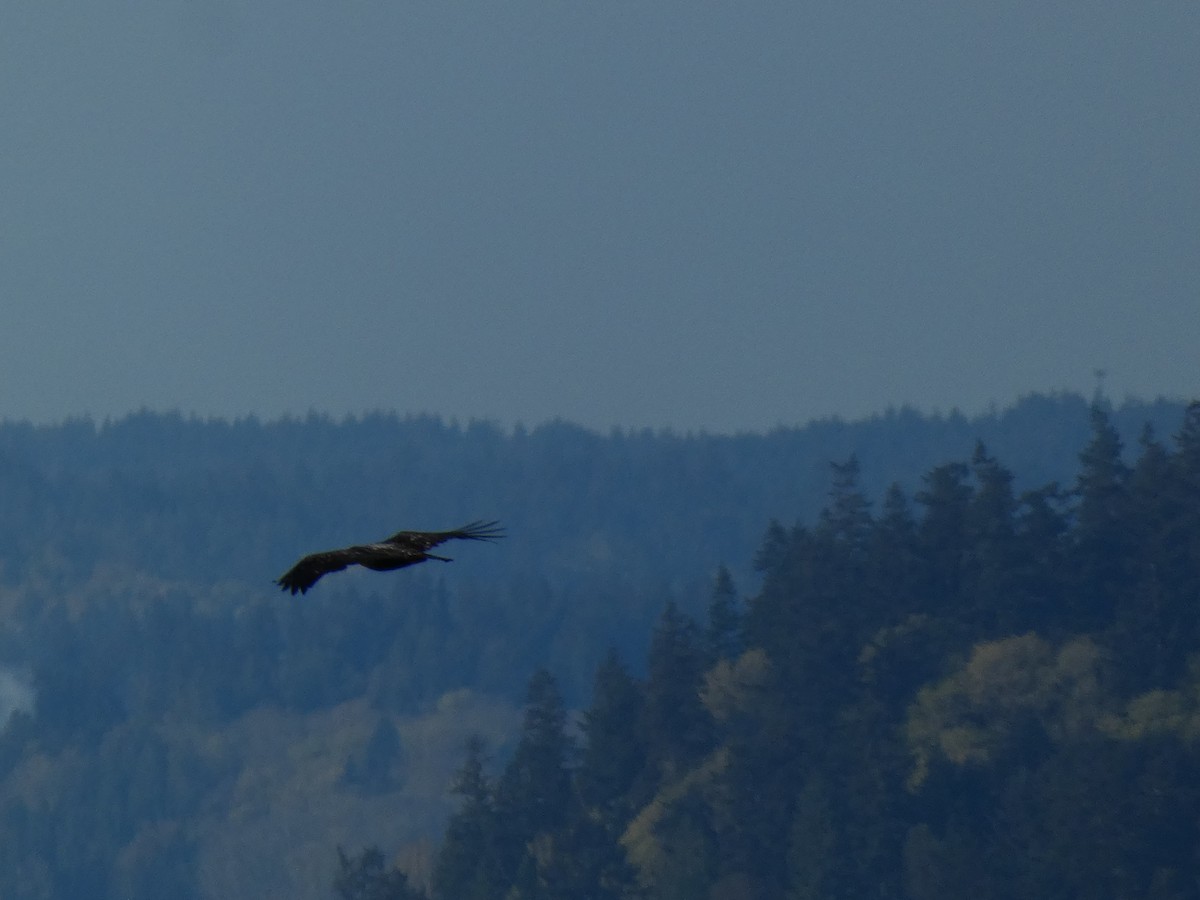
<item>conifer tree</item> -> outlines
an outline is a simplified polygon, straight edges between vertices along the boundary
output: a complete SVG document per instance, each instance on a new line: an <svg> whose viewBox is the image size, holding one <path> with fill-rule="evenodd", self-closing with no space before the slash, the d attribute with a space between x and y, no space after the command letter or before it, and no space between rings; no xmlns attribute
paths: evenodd
<svg viewBox="0 0 1200 900"><path fill-rule="evenodd" d="M1200 539L1195 538L1200 532L1200 400L1187 406L1181 427L1175 436L1176 451L1172 456L1172 476L1170 489L1176 504L1167 529L1170 552L1169 572L1165 574L1172 588L1172 615L1178 623L1178 630L1173 629L1172 634L1181 646L1200 646L1200 618L1195 615L1195 598L1200 596Z"/></svg>
<svg viewBox="0 0 1200 900"><path fill-rule="evenodd" d="M648 658L648 674L644 694L643 721L648 753L648 771L653 779L681 774L710 748L712 736L711 721L699 698L700 683L705 666L705 654L700 644L696 623L680 611L673 601L669 601L652 635Z"/></svg>
<svg viewBox="0 0 1200 900"><path fill-rule="evenodd" d="M1068 517L1065 511L1067 502L1064 492L1056 482L1021 493L1017 517L1017 552L1014 564L1014 576L1018 583L1024 609L1022 620L1029 623L1025 627L1050 635L1070 633L1068 592L1072 585L1068 575L1067 552Z"/></svg>
<svg viewBox="0 0 1200 900"><path fill-rule="evenodd" d="M556 681L544 668L534 674L529 683L524 718L518 744L497 785L496 798L500 869L509 884L525 884L524 894L529 894L534 876L544 880L565 864L552 850L579 814L572 779L576 750L573 741L566 732L566 714Z"/></svg>
<svg viewBox="0 0 1200 900"><path fill-rule="evenodd" d="M1172 584L1179 574L1174 570L1175 544L1172 533L1181 511L1178 487L1173 481L1171 453L1155 437L1151 426L1147 423L1139 440L1141 453L1129 474L1127 524L1133 560L1129 586L1117 600L1108 629L1112 643L1121 659L1120 682L1127 691L1136 692L1165 684L1170 666L1168 644L1174 644L1169 635L1178 624L1172 615Z"/></svg>
<svg viewBox="0 0 1200 900"><path fill-rule="evenodd" d="M865 554L868 537L873 523L870 511L870 504L859 488L860 465L856 456L852 454L844 463L831 463L832 481L829 493L829 502L821 514L819 531L825 532L848 551L847 555L853 560L859 559Z"/></svg>
<svg viewBox="0 0 1200 900"><path fill-rule="evenodd" d="M787 530L777 520L772 520L767 527L763 540L755 557L754 564L756 570L765 573L769 573L778 569L785 563L789 547L791 543Z"/></svg>
<svg viewBox="0 0 1200 900"><path fill-rule="evenodd" d="M1018 624L1013 620L1020 609L1013 578L1014 564L1018 551L1015 522L1017 502L1012 489L1013 475L988 453L982 442L978 442L972 458L972 468L977 486L966 512L970 543L966 553L967 598L978 634L993 636L1011 632Z"/></svg>
<svg viewBox="0 0 1200 900"><path fill-rule="evenodd" d="M880 518L872 532L872 541L869 555L872 585L871 590L886 599L885 617L900 619L914 611L919 583L919 564L916 525L907 496L899 484L893 483L886 492L882 505Z"/></svg>
<svg viewBox="0 0 1200 900"><path fill-rule="evenodd" d="M451 791L462 799L459 809L450 819L442 844L436 856L432 878L433 896L439 900L486 900L501 895L505 887L500 877L495 849L497 825L493 799L493 787L485 772L486 748L482 738L476 735L467 740L466 759L455 775Z"/></svg>
<svg viewBox="0 0 1200 900"><path fill-rule="evenodd" d="M731 575L726 565L720 565L717 570L710 598L705 636L707 653L710 662L735 658L742 649L742 625L737 592Z"/></svg>
<svg viewBox="0 0 1200 900"><path fill-rule="evenodd" d="M1122 459L1122 443L1104 408L1095 403L1091 410L1092 437L1080 455L1081 467L1075 491L1078 499L1074 532L1074 561L1078 575L1072 612L1076 629L1091 631L1108 621L1119 598L1131 582L1130 554L1132 542L1128 524L1129 507L1127 489L1130 472Z"/></svg>
<svg viewBox="0 0 1200 900"><path fill-rule="evenodd" d="M583 714L582 729L586 742L581 753L581 762L576 777L581 798L605 826L615 834L624 828L635 809L649 797L635 797L633 788L643 768L646 754L642 714L642 688L630 675L611 647L596 672L591 707Z"/></svg>
<svg viewBox="0 0 1200 900"><path fill-rule="evenodd" d="M845 463L830 463L832 478L828 504L822 512L813 534L817 549L810 561L814 567L810 601L814 605L809 621L818 626L822 645L829 654L845 656L856 652L872 617L868 561L870 537L874 527L869 502L859 488L860 467L857 458L851 455Z"/></svg>
<svg viewBox="0 0 1200 900"><path fill-rule="evenodd" d="M966 482L968 471L966 466L958 461L935 467L923 477L924 487L914 498L925 508L917 531L926 572L925 585L926 602L924 611L940 615L959 606L963 585L964 565L968 548L967 525L972 489Z"/></svg>

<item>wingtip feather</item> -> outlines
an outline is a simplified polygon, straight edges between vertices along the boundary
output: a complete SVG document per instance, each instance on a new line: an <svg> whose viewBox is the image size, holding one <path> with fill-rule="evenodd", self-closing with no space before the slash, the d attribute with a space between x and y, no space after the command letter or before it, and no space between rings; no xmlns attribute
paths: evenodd
<svg viewBox="0 0 1200 900"><path fill-rule="evenodd" d="M506 533L498 520L476 520L465 525L455 531L455 536L468 539L487 541L494 541L505 537Z"/></svg>

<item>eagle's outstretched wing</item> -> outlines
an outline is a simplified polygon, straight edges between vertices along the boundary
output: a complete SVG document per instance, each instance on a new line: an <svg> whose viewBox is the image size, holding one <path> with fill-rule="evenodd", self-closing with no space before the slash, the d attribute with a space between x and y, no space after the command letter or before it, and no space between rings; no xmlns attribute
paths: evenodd
<svg viewBox="0 0 1200 900"><path fill-rule="evenodd" d="M434 532L405 531L396 533L383 542L315 553L304 557L275 582L284 590L304 594L325 574L344 570L347 566L358 564L377 571L389 571L433 559L449 562L448 558L428 553L428 550L448 540L457 539L493 541L505 536L497 521L476 521L450 531Z"/></svg>
<svg viewBox="0 0 1200 900"><path fill-rule="evenodd" d="M452 539L462 539L484 541L493 541L505 536L497 521L474 521L451 531L431 532L401 531L387 538L384 542L414 550L425 551Z"/></svg>
<svg viewBox="0 0 1200 900"><path fill-rule="evenodd" d="M290 590L291 594L305 593L325 574L344 570L348 566L362 561L362 547L356 547L313 553L302 558L287 572L275 582L284 590Z"/></svg>

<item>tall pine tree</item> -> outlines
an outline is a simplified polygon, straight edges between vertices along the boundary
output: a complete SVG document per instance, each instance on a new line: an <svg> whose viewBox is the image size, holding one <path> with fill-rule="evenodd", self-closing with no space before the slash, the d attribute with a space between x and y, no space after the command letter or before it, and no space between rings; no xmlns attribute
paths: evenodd
<svg viewBox="0 0 1200 900"><path fill-rule="evenodd" d="M529 683L524 718L519 742L497 785L496 805L501 867L510 883L517 886L521 897L540 896L539 892L554 882L563 862L554 852L555 843L579 814L572 779L576 748L566 729L566 714L556 680L544 669L535 673Z"/></svg>
<svg viewBox="0 0 1200 900"><path fill-rule="evenodd" d="M498 826L493 799L493 786L485 773L486 749L482 737L472 736L467 743L465 760L455 776L451 791L460 798L460 807L450 820L441 846L435 860L432 876L432 890L436 900L486 900L501 895L507 886L501 871L496 847Z"/></svg>
<svg viewBox="0 0 1200 900"><path fill-rule="evenodd" d="M1078 630L1093 631L1109 620L1120 597L1128 588L1132 579L1130 554L1132 542L1129 526L1128 482L1130 473L1122 458L1122 442L1105 409L1097 403L1091 410L1092 437L1080 455L1081 468L1076 485L1077 505L1076 509L1074 561L1077 578L1073 608L1074 627Z"/></svg>
<svg viewBox="0 0 1200 900"><path fill-rule="evenodd" d="M662 778L670 779L684 772L711 747L712 736L711 720L700 699L699 692L706 661L695 622L669 601L652 635L648 658L648 675L644 693L643 720L647 746L647 778L656 783Z"/></svg>
<svg viewBox="0 0 1200 900"><path fill-rule="evenodd" d="M720 565L716 573L708 607L707 624L705 634L706 648L710 662L736 658L742 647L742 626L737 591L727 566Z"/></svg>

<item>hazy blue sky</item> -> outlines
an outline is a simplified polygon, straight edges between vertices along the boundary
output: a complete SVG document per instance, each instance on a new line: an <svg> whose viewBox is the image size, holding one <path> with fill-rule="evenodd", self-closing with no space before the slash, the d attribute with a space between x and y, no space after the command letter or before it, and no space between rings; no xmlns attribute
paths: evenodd
<svg viewBox="0 0 1200 900"><path fill-rule="evenodd" d="M1110 394L1200 396L1200 3L1086 0L787 2L524 2L520 0L9 0L0 12L0 417L55 421L73 415L115 416L142 407L224 415L392 410L537 423L556 416L590 424L753 430L834 413L854 417L900 404L973 411L1035 389L1093 389L1093 369L1107 367Z"/></svg>

